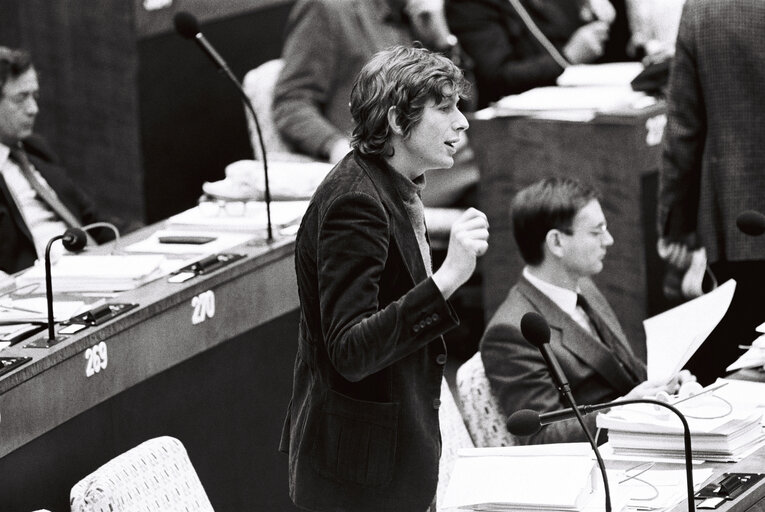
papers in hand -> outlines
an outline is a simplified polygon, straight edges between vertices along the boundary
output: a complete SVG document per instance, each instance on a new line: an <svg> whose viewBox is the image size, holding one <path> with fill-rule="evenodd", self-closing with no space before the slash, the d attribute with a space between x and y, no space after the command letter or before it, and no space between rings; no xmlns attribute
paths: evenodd
<svg viewBox="0 0 765 512"><path fill-rule="evenodd" d="M736 286L736 281L731 279L711 292L643 321L646 337L647 359L647 374L649 380L667 381L680 371L723 317L731 302Z"/></svg>
<svg viewBox="0 0 765 512"><path fill-rule="evenodd" d="M589 445L582 443L569 444L530 446L518 446L502 448L477 448L460 450L444 498L443 507L485 510L532 510L536 509L570 511L583 510L588 504L597 475L593 475L594 463L590 457ZM554 485L555 492L549 492Z"/></svg>
<svg viewBox="0 0 765 512"><path fill-rule="evenodd" d="M162 266L165 261L164 256L154 255L64 255L51 268L53 292L121 291L133 289L161 276L164 271ZM45 288L45 272L43 266L39 265L31 268L17 277L17 287L37 285L42 292Z"/></svg>

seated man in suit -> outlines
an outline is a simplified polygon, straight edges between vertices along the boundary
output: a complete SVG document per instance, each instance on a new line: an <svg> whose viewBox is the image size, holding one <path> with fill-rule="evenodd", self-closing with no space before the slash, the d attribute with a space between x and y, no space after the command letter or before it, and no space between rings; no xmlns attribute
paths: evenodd
<svg viewBox="0 0 765 512"><path fill-rule="evenodd" d="M551 328L551 347L569 381L574 399L581 405L611 401L620 397L633 398L656 395L660 391L675 393L682 382L695 379L685 370L668 382L646 382L646 365L635 355L621 328L616 315L590 278L601 271L607 250L613 243L596 192L575 180L564 178L550 178L538 182L520 191L513 200L511 208L515 239L526 265L521 276L489 323L480 344L481 357L493 392L504 414L509 415L520 409L531 409L541 413L567 408L568 404L560 396L539 350L525 339L519 329L521 318L528 312L534 311L546 318ZM519 441L531 444L586 441L576 418L544 426L539 432ZM594 436L595 414L584 418Z"/></svg>
<svg viewBox="0 0 765 512"><path fill-rule="evenodd" d="M62 168L58 167L42 141L32 136L34 124L38 111L37 99L39 92L38 77L27 52L0 46L0 241L0 272L11 273L27 268L44 255L46 245L51 238L61 234L69 227L78 227L99 220L94 203L81 192ZM63 250L57 243L51 250Z"/></svg>

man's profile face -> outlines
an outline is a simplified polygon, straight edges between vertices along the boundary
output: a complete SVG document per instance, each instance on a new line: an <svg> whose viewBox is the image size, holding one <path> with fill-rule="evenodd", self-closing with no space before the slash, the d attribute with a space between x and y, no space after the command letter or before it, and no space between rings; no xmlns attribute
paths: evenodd
<svg viewBox="0 0 765 512"><path fill-rule="evenodd" d="M6 145L11 146L32 134L35 120L38 110L37 100L39 89L37 75L35 69L31 68L16 77L9 77L2 89L2 94L0 98L0 142Z"/></svg>
<svg viewBox="0 0 765 512"><path fill-rule="evenodd" d="M573 219L571 230L561 232L561 245L563 249L562 263L570 274L578 278L596 275L603 269L603 260L609 247L614 243L613 238L607 229L606 220L599 202L593 199L582 208Z"/></svg>
<svg viewBox="0 0 765 512"><path fill-rule="evenodd" d="M403 144L401 149L415 167L422 170L449 168L454 164L454 156L463 131L468 128L468 123L464 115L459 110L457 106L459 98L456 94L445 98L439 105L432 99L427 102L424 108L422 119L413 126L408 136L403 140Z"/></svg>

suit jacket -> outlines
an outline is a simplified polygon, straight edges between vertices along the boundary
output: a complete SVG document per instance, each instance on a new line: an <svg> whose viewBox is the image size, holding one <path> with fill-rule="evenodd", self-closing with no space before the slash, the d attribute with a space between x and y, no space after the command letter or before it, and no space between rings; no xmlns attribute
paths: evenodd
<svg viewBox="0 0 765 512"><path fill-rule="evenodd" d="M298 0L290 13L282 55L284 66L274 90L274 120L283 138L298 151L319 158L327 158L329 145L341 138L349 138L353 124L348 105L352 86L356 76L368 60L377 52L391 46L411 44L413 39L409 26L401 18L401 13L392 12L388 0Z"/></svg>
<svg viewBox="0 0 765 512"><path fill-rule="evenodd" d="M427 510L436 492L440 445L438 413L441 380L446 356L442 334L458 323L455 314L426 272L413 228L391 176L392 171L382 159L364 157L353 151L333 169L314 194L297 234L295 259L301 311L297 354L294 369L293 391L280 449L289 453L289 480L291 497L298 506L317 511L420 511Z"/></svg>
<svg viewBox="0 0 765 512"><path fill-rule="evenodd" d="M765 3L760 0L688 0L684 6L668 88L668 122L665 132L658 207L658 229L660 235L678 238L696 232L704 245L710 262L727 261L762 260L765 253L765 237L750 237L739 232L734 221L740 212L751 209L765 213L765 75Z"/></svg>
<svg viewBox="0 0 765 512"><path fill-rule="evenodd" d="M479 99L478 106L482 107L507 95L520 93L536 87L553 85L563 69L536 40L527 28L508 0L450 0L447 4L447 15L450 28L458 38L462 47L473 61ZM580 2L575 0L522 0L523 5L539 28L556 48L561 50L575 31L585 23L580 16ZM629 35L624 0L614 0L613 4L617 12L601 61L627 60L626 48Z"/></svg>
<svg viewBox="0 0 765 512"><path fill-rule="evenodd" d="M580 405L610 401L627 393L646 378L645 366L634 354L620 326L617 318L605 299L590 280L580 282L581 293L604 321L615 336L617 345L613 351L583 328L549 298L522 276L490 321L479 346L487 378L504 414L509 415L522 408L545 412L568 408L568 404L561 398L539 350L525 339L519 329L521 319L527 312L535 311L547 319L551 330L551 348L570 384L575 401ZM536 434L518 440L522 443L534 444L581 441L587 441L576 419L546 425ZM594 416L584 416L588 426L594 433L595 421Z"/></svg>
<svg viewBox="0 0 765 512"><path fill-rule="evenodd" d="M0 269L8 273L13 273L32 266L37 256L32 236L14 201L7 201L11 197L4 180L0 180L0 250ZM85 225L99 220L95 205L75 184L68 176L65 170L56 164L42 141L31 139L24 142L24 147L28 154L30 161L54 191L63 204Z"/></svg>

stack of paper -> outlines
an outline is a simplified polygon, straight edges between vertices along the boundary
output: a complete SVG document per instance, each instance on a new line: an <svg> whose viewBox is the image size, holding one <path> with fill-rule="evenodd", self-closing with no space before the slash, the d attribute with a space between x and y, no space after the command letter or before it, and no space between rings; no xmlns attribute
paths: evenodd
<svg viewBox="0 0 765 512"><path fill-rule="evenodd" d="M64 255L51 267L52 287L54 292L121 291L133 289L161 276L164 272L163 265L165 258L159 255ZM45 291L45 272L42 264L31 268L17 277L18 288L36 285L39 291Z"/></svg>
<svg viewBox="0 0 765 512"><path fill-rule="evenodd" d="M213 215L207 214L206 209L201 210L198 206L171 217L166 222L166 226L171 229L189 231L229 232L253 234L263 232L267 225L267 216L266 207L264 202L249 201L246 206L242 215L227 214L223 208ZM276 201L270 203L271 221L273 227L280 227L299 222L308 207L308 201Z"/></svg>
<svg viewBox="0 0 765 512"><path fill-rule="evenodd" d="M744 346L740 347L747 350L737 360L726 368L727 373L737 370L747 368L755 368L765 366L765 322L755 329L761 335L753 341L749 347Z"/></svg>
<svg viewBox="0 0 765 512"><path fill-rule="evenodd" d="M735 404L711 391L674 404L685 416L690 428L693 458L711 461L738 461L765 442L761 426L762 412L756 408ZM677 416L665 408L641 404L616 408L597 416L597 427L608 429L609 444L615 455L684 458L684 441L682 424Z"/></svg>
<svg viewBox="0 0 765 512"><path fill-rule="evenodd" d="M460 450L449 483L442 505L446 508L493 511L539 510L562 511L580 511L586 509L595 495L592 491L600 477L590 456L590 448L587 444L577 443L564 445L518 446L502 448L480 448Z"/></svg>

